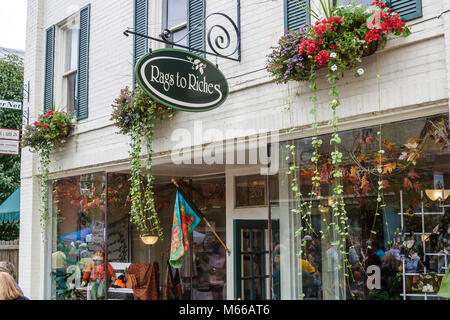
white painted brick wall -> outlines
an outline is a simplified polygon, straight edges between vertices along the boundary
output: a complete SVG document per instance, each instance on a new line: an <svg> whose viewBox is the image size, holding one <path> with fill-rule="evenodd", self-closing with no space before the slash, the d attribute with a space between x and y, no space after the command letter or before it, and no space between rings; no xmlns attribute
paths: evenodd
<svg viewBox="0 0 450 320"><path fill-rule="evenodd" d="M69 174L79 169L94 170L95 165L128 160L127 137L119 135L109 120L112 102L124 85L132 85L132 37L125 37L122 32L133 25L133 0L114 1L104 0L28 0L27 39L25 65L25 81L31 81L31 101L32 121L42 112L45 44L45 29L61 21L86 4L91 3L89 79L89 117L79 122L74 136L70 138L64 150L55 154L51 166L51 172ZM264 69L267 54L271 51L270 46L275 45L284 29L283 0L273 1L249 0L241 2L241 34L242 62L219 59L219 67L229 80L231 92L228 99L220 108L204 113L177 112L173 120L157 126L154 144L155 153L170 150L177 142L170 141L171 132L176 128L186 128L193 132L193 121L202 119L204 129L259 128L283 129L311 124L312 118L309 112L311 105L308 99L311 90L304 84L277 85L272 82ZM377 84L377 55L379 59L382 94L381 110L387 112L408 108L412 110L406 117L414 117L415 108L421 105L448 102L450 90L450 12L437 19L426 20L437 16L450 8L450 1L423 0L423 18L411 21L413 34L409 37L392 39L385 48L374 55L363 59L364 77L356 79L349 72L339 84L342 102L338 112L342 120L354 118L368 119L368 114L379 110ZM41 240L38 211L39 203L36 157L24 150L22 161L22 175L20 264L19 268L21 285L25 293L33 298L43 298L44 263L44 247ZM217 11L225 12L235 19L236 15L235 1L207 0L207 14ZM319 80L319 121L325 122L331 118L327 108L328 96L327 81ZM150 31L155 37L160 32L161 0L150 0ZM293 124L284 110L287 101L297 90L300 94L292 98ZM212 25L216 20L211 18L207 25ZM215 57L209 57L214 64ZM154 43L154 48L162 47Z"/></svg>

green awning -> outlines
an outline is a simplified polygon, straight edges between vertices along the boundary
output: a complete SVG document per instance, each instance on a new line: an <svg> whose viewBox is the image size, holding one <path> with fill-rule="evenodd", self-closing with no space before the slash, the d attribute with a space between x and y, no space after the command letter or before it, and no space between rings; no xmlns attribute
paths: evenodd
<svg viewBox="0 0 450 320"><path fill-rule="evenodd" d="M0 223L7 222L18 222L20 218L20 187L18 187L0 206Z"/></svg>

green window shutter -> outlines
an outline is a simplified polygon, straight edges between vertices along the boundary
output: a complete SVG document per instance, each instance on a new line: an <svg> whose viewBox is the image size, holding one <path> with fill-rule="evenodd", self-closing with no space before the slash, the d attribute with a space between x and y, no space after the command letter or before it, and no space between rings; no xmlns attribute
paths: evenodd
<svg viewBox="0 0 450 320"><path fill-rule="evenodd" d="M90 5L87 5L80 10L80 21L79 38L78 65L77 88L77 120L83 119L88 117L88 91L89 87L88 83L89 71L89 60L90 16Z"/></svg>
<svg viewBox="0 0 450 320"><path fill-rule="evenodd" d="M148 0L134 0L134 31L143 34L148 35ZM134 67L136 63L143 55L147 53L148 49L148 42L146 38L134 35L133 52L134 59L133 64L133 76L134 74ZM133 83L136 83L135 78L133 78Z"/></svg>
<svg viewBox="0 0 450 320"><path fill-rule="evenodd" d="M398 12L399 16L404 22L421 17L422 17L422 0L388 0L386 3L392 10Z"/></svg>
<svg viewBox="0 0 450 320"><path fill-rule="evenodd" d="M310 0L284 0L284 10L285 26L285 30L295 30L310 24L310 15L307 11L310 6Z"/></svg>
<svg viewBox="0 0 450 320"><path fill-rule="evenodd" d="M44 112L46 112L53 109L53 98L54 76L54 56L55 34L55 26L53 25L46 30L45 68L44 87Z"/></svg>
<svg viewBox="0 0 450 320"><path fill-rule="evenodd" d="M189 47L205 51L205 21L204 23L206 7L205 4L205 0L188 0L187 15L187 28L189 33L188 38L188 45ZM204 55L204 52L199 54ZM196 50L191 50L194 52Z"/></svg>

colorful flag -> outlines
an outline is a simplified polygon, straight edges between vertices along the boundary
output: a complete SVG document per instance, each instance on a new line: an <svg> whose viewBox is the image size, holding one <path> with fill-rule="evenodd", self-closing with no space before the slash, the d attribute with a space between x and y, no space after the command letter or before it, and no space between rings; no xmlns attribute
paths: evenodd
<svg viewBox="0 0 450 320"><path fill-rule="evenodd" d="M189 243L190 235L203 218L203 216L199 209L194 205L181 189L177 189L176 199L175 202L171 240L171 249L169 262L172 267L177 268L181 268L183 263L183 258L189 247Z"/></svg>

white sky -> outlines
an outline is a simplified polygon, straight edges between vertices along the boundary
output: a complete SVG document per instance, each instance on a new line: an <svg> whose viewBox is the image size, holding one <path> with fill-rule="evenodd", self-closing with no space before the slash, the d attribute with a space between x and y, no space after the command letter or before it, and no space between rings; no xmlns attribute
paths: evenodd
<svg viewBox="0 0 450 320"><path fill-rule="evenodd" d="M25 0L0 0L0 47L4 47L14 49L25 50L26 19L27 1Z"/></svg>

